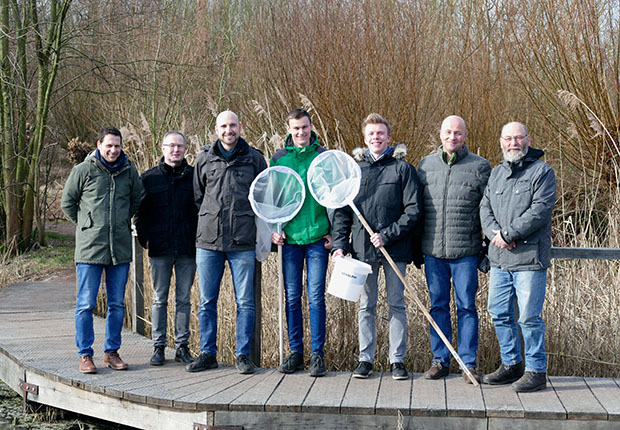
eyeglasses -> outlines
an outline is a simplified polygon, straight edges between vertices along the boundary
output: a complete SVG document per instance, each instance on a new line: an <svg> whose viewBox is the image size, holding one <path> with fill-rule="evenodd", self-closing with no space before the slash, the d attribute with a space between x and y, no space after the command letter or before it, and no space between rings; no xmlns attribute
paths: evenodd
<svg viewBox="0 0 620 430"><path fill-rule="evenodd" d="M510 143L514 141L519 142L523 141L527 136L528 135L518 135L516 136L509 136L501 137L501 139L508 143Z"/></svg>
<svg viewBox="0 0 620 430"><path fill-rule="evenodd" d="M184 144L163 144L162 146L171 148L172 149L182 149L186 147L186 145Z"/></svg>

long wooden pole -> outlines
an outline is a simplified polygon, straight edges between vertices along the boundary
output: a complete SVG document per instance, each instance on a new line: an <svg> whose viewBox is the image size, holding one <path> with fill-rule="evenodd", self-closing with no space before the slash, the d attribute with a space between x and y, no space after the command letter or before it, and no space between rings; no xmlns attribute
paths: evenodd
<svg viewBox="0 0 620 430"><path fill-rule="evenodd" d="M279 286L278 290L279 294L279 347L280 365L284 364L283 363L284 358L284 339L283 316L284 285L283 272L283 264L282 249L282 245L278 245L278 268ZM281 224L277 225L278 234L282 234Z"/></svg>
<svg viewBox="0 0 620 430"><path fill-rule="evenodd" d="M458 363L462 370L467 376L474 386L479 386L479 384L473 376L451 344L418 297L413 288L409 284L394 262L390 255L383 246L379 248L383 255L389 263L392 268L396 273L401 281L408 289L414 301L419 308L435 330ZM353 202L349 204L368 233L372 236L374 232L363 216L354 204Z"/></svg>

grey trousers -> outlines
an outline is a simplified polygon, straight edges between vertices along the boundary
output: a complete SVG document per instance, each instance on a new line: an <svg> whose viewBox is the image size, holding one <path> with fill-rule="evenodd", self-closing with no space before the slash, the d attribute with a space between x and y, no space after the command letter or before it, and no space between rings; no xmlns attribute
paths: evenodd
<svg viewBox="0 0 620 430"><path fill-rule="evenodd" d="M177 347L188 344L189 335L190 299L190 294L196 271L195 256L162 256L149 258L153 280L152 328L152 338L154 346L166 346L167 318L167 311L168 299L173 268L174 268L176 282L175 287L175 343Z"/></svg>
<svg viewBox="0 0 620 430"><path fill-rule="evenodd" d="M390 363L400 363L404 362L406 351L407 324L404 297L404 286L388 262L383 259L381 263L369 263L372 268L372 273L368 275L361 295L358 314L359 344L360 349L359 361L373 362L376 354L376 312L378 296L378 278L379 266L383 267L385 278L387 298L389 309L389 355ZM396 265L403 275L406 273L406 263L396 261Z"/></svg>

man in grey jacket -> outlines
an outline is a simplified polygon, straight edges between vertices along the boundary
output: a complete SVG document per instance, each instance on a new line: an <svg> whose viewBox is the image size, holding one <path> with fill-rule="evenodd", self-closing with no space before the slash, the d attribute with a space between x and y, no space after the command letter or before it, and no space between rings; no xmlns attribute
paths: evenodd
<svg viewBox="0 0 620 430"><path fill-rule="evenodd" d="M488 310L493 320L500 348L502 362L496 371L482 378L483 383L495 385L512 383L512 390L519 392L537 391L546 388L545 324L541 316L545 296L547 268L550 267L552 214L556 192L556 180L552 167L540 160L544 152L530 147L530 138L524 125L517 122L510 122L503 127L500 142L504 158L503 162L493 169L480 208L480 212L484 233L491 241L489 252L491 271L489 286ZM516 296L519 315L518 322L522 331L525 350L525 366L522 359L513 301Z"/></svg>
<svg viewBox="0 0 620 430"><path fill-rule="evenodd" d="M225 262L228 261L231 271L237 308L236 331L236 367L241 374L254 373L255 367L249 358L250 342L254 327L255 310L254 299L254 280L256 233L255 218L248 197L251 184L257 175L267 167L265 159L259 151L253 148L240 136L241 125L236 113L225 111L219 114L216 120L216 131L218 139L213 145L204 147L197 156L194 172L194 190L195 202L199 209L196 242L196 260L201 298L199 307L200 343L201 355L185 367L188 372L196 372L217 367L217 303Z"/></svg>
<svg viewBox="0 0 620 430"><path fill-rule="evenodd" d="M425 272L431 303L430 314L450 342L452 335L450 311L451 279L453 284L458 318L458 353L474 377L478 380L476 357L478 345L478 316L474 299L478 288L478 256L483 242L479 214L479 206L491 169L488 160L469 152L464 144L467 134L464 120L457 116L448 116L442 123L440 131L441 146L436 152L426 157L419 163L418 173L424 188L424 233L422 239L422 250L425 256ZM424 375L426 379L438 379L448 375L451 353L432 326L430 326L430 339L433 358L431 367ZM465 383L471 382L464 374Z"/></svg>
<svg viewBox="0 0 620 430"><path fill-rule="evenodd" d="M120 131L113 127L105 127L99 131L96 150L81 163L73 168L63 190L61 206L67 217L76 224L75 260L78 285L75 316L75 336L82 373L97 373L93 358L94 333L92 313L95 307L102 274L105 270L107 307L106 320L106 337L104 345L104 363L114 370L126 370L129 366L119 357L118 350L121 345L121 333L124 316L124 296L132 254L131 218L139 208L142 186L136 169L121 148L122 138Z"/></svg>

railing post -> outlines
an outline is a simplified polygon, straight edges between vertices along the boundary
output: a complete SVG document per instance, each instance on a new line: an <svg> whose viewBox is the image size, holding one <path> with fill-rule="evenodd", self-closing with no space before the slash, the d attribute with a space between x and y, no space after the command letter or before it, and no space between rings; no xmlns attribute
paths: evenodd
<svg viewBox="0 0 620 430"><path fill-rule="evenodd" d="M261 299L262 293L262 268L261 262L257 261L256 260L254 278L254 292L255 314L255 319L253 335L250 344L250 360L256 365L260 367L261 357L261 349L262 305Z"/></svg>
<svg viewBox="0 0 620 430"><path fill-rule="evenodd" d="M143 265L143 250L137 239L137 232L134 225L132 223L132 332L145 335L144 308Z"/></svg>

